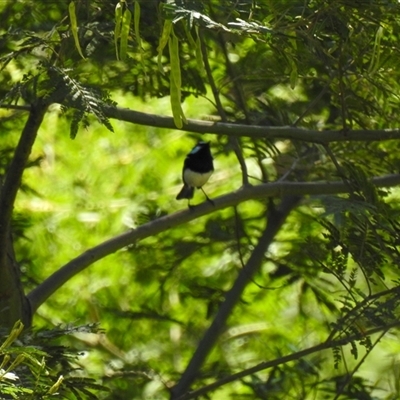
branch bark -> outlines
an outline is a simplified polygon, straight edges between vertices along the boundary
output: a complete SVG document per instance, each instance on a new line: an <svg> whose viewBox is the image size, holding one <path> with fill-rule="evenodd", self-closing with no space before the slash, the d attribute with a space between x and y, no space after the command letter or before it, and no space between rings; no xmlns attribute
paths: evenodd
<svg viewBox="0 0 400 400"><path fill-rule="evenodd" d="M0 327L9 328L19 319L23 321L24 325L30 325L30 311L23 290L19 275L19 269L14 256L11 233L10 233L13 208L18 191L20 187L23 173L37 135L38 130L42 122L47 107L39 100L31 106L29 115L16 148L10 164L6 172L4 182L1 188L0 197L0 306Z"/></svg>
<svg viewBox="0 0 400 400"><path fill-rule="evenodd" d="M244 136L253 138L282 139L296 140L324 144L333 142L352 141L361 141L365 142L389 140L392 139L400 139L400 129L360 130L328 130L322 131L305 129L289 126L278 127L266 126L247 125L222 122L217 122L188 119L186 124L182 127L185 131L203 134L210 134L225 135L239 138ZM106 106L104 110L105 114L108 118L116 119L136 124L171 129L177 129L175 125L172 117L143 113L125 108Z"/></svg>
<svg viewBox="0 0 400 400"><path fill-rule="evenodd" d="M203 363L215 344L221 331L225 326L228 319L241 296L245 288L260 267L264 258L265 253L290 212L300 201L300 197L294 196L290 196L283 199L280 207L269 214L267 225L258 243L245 266L241 270L232 287L227 293L224 301L220 307L212 323L204 335L187 367L178 383L171 391L171 400L177 399L186 393L189 389L191 385L197 377Z"/></svg>
<svg viewBox="0 0 400 400"><path fill-rule="evenodd" d="M217 122L191 119L187 119L187 124L184 124L183 130L194 133L207 134L225 135L238 138L243 137L275 139L283 139L303 141L312 143L325 144L335 142L351 142L355 141L366 142L394 140L400 139L400 129L388 129L366 130L362 129L354 130L325 130L321 131L302 128L298 128L293 126L266 126L237 124L225 122ZM175 125L172 117L146 113L141 112L121 107L105 106L104 113L106 117L135 124L170 129L178 129ZM28 110L26 106L1 105L0 108Z"/></svg>
<svg viewBox="0 0 400 400"><path fill-rule="evenodd" d="M271 197L282 197L288 195L302 196L309 195L335 194L349 192L349 187L339 180L334 182L317 182L313 183L295 182L275 182L253 186L247 185L234 192L213 199L214 205L206 201L192 209L188 209L164 216L141 226L110 239L88 250L66 264L50 276L27 295L30 302L33 313L57 290L77 274L95 262L131 244L148 237L156 235L164 231L225 208L237 205L247 200L264 199ZM400 184L400 174L394 174L371 179L372 183L379 187L388 187Z"/></svg>

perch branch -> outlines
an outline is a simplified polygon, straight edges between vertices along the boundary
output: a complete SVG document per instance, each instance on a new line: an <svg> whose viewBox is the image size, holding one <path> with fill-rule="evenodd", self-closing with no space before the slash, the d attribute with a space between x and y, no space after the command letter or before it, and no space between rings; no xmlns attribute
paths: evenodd
<svg viewBox="0 0 400 400"><path fill-rule="evenodd" d="M190 210L188 209L164 216L134 229L128 231L106 241L86 251L60 268L28 294L33 313L58 289L74 276L95 262L133 243L209 214L219 210L234 206L248 200L263 199L288 195L302 196L309 195L337 194L347 192L349 189L346 184L340 181L332 182L317 182L313 183L293 182L276 182L252 186L248 185L228 194L213 199L214 205L206 201ZM394 174L371 179L372 183L379 187L388 187L400 184L400 174Z"/></svg>

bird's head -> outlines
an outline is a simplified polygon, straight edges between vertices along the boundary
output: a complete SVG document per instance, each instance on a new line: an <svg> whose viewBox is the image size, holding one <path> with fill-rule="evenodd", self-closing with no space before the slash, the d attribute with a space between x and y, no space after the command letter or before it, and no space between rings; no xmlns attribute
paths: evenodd
<svg viewBox="0 0 400 400"><path fill-rule="evenodd" d="M210 146L210 142L199 141L195 147L193 148L189 154L195 154L199 152L201 150L205 148L209 148Z"/></svg>

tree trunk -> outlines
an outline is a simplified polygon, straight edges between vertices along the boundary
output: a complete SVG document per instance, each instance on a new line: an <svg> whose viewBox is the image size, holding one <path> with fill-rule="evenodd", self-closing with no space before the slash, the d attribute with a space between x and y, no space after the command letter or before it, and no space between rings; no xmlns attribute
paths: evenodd
<svg viewBox="0 0 400 400"><path fill-rule="evenodd" d="M15 322L19 320L24 323L25 327L30 325L31 321L31 315L29 303L24 293L20 277L20 271L14 254L13 241L11 234L11 224L14 205L17 194L21 184L22 175L28 160L40 126L48 106L39 98L31 107L29 115L10 163L5 174L4 180L1 185L0 198L0 330L7 330L11 329Z"/></svg>

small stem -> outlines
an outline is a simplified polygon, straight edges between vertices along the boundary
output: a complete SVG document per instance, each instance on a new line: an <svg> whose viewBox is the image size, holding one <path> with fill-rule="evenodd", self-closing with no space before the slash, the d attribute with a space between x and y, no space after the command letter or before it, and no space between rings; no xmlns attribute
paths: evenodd
<svg viewBox="0 0 400 400"><path fill-rule="evenodd" d="M221 118L222 122L226 123L228 120L224 109L219 95L219 91L216 85L214 80L209 62L207 50L201 31L199 30L200 39L204 65L208 80L214 97L218 112ZM249 183L248 178L247 168L240 146L239 138L235 137L228 136L228 139L233 149L241 167L242 173L242 181L243 185L247 185Z"/></svg>

